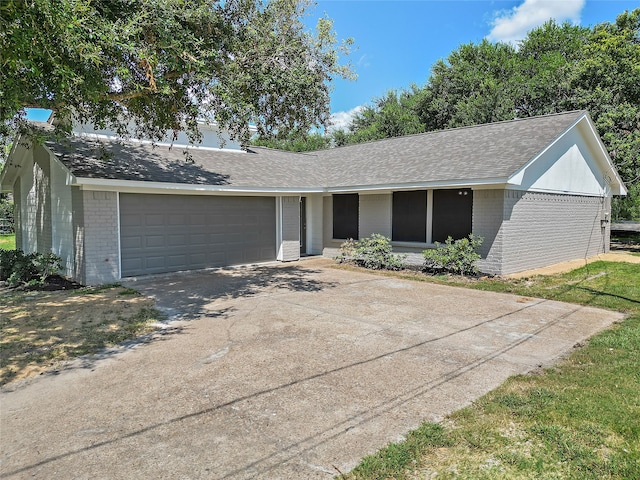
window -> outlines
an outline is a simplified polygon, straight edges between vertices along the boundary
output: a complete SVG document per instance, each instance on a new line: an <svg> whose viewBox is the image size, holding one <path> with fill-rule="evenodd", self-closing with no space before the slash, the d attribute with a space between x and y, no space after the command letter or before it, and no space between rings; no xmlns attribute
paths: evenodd
<svg viewBox="0 0 640 480"><path fill-rule="evenodd" d="M404 192L393 192L392 215L392 241L419 242L426 242L427 202L427 191L404 191Z"/></svg>
<svg viewBox="0 0 640 480"><path fill-rule="evenodd" d="M359 234L358 226L359 220L359 203L358 194L334 194L333 197L333 238L338 239L350 239L348 238L359 239Z"/></svg>
<svg viewBox="0 0 640 480"><path fill-rule="evenodd" d="M432 238L433 242L444 242L449 235L455 240L468 236L472 231L472 220L473 192L469 189L450 189L446 190L434 190L433 195L433 217Z"/></svg>

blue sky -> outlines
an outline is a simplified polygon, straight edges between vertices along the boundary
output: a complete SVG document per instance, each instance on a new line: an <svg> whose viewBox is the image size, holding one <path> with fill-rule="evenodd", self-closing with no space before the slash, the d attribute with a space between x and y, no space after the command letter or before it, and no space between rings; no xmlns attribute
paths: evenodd
<svg viewBox="0 0 640 480"><path fill-rule="evenodd" d="M640 7L638 0L427 0L316 0L317 4L310 12L306 22L313 28L318 17L325 14L334 20L334 28L339 38L353 37L356 47L350 57L358 77L356 81L336 81L331 97L331 108L335 126L345 126L355 110L392 89L407 88L412 82L422 86L427 80L432 65L462 44L481 41L484 37L494 41L515 42L525 36L527 32L551 18L588 26L607 21L613 22L619 13ZM46 120L48 113L40 111L29 111L29 119Z"/></svg>
<svg viewBox="0 0 640 480"><path fill-rule="evenodd" d="M590 26L607 21L613 22L621 12L640 7L638 0L519 0L515 1L487 0L395 0L319 0L308 21L310 25L324 13L334 20L334 28L339 38L353 37L358 48L349 56L359 78L355 82L337 81L331 97L331 108L336 126L344 126L355 109L392 89L407 88L412 82L422 86L428 78L432 65L462 44L472 42L476 43L485 38L495 41L515 42L525 36L527 32L551 18L560 22L567 21L586 26Z"/></svg>

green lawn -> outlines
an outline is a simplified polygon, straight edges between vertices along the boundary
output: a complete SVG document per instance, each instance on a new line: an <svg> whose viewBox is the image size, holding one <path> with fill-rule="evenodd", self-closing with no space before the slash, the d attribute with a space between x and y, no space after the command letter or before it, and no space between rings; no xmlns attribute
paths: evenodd
<svg viewBox="0 0 640 480"><path fill-rule="evenodd" d="M547 298L617 310L630 314L625 321L594 337L583 347L577 349L562 363L539 374L516 376L469 407L455 413L440 424L426 423L408 435L404 442L392 444L364 460L357 468L342 478L357 479L451 478L472 479L640 479L640 266L624 263L596 262L567 274L518 280L487 280L466 282L442 276L426 280L474 288Z"/></svg>
<svg viewBox="0 0 640 480"><path fill-rule="evenodd" d="M0 237L0 248L7 250L11 250L15 249L15 234L1 234Z"/></svg>

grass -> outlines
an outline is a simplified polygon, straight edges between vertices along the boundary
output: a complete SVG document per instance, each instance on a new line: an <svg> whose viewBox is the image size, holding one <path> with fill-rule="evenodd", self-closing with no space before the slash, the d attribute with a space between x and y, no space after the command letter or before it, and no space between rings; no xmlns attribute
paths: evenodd
<svg viewBox="0 0 640 480"><path fill-rule="evenodd" d="M411 278L479 289L546 298L622 311L629 314L625 321L593 337L561 363L540 373L514 377L470 406L453 414L441 424L426 423L408 434L405 441L390 445L362 461L350 474L340 477L351 479L396 479L425 478L450 479L640 479L640 299L640 266L624 263L596 262L566 274L517 280L491 280L467 281L452 277L430 277L402 275Z"/></svg>
<svg viewBox="0 0 640 480"><path fill-rule="evenodd" d="M7 250L13 250L16 248L15 241L15 234L0 234L0 248Z"/></svg>
<svg viewBox="0 0 640 480"><path fill-rule="evenodd" d="M107 347L116 345L155 330L154 323L163 317L154 307L151 300L130 289L115 285L94 288L90 287L78 290L48 292L5 290L0 293L0 386L10 381L38 374L50 369L57 369L62 363L82 355L95 354Z"/></svg>

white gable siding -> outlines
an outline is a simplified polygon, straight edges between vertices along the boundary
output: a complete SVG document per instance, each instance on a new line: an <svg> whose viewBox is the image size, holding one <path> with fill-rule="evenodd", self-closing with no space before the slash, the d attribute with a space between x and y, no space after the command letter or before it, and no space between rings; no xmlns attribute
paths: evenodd
<svg viewBox="0 0 640 480"><path fill-rule="evenodd" d="M512 189L540 192L591 196L602 196L606 194L607 184L605 177L607 173L595 160L596 156L584 139L578 128L573 128L562 136L536 159L512 176L509 181Z"/></svg>

